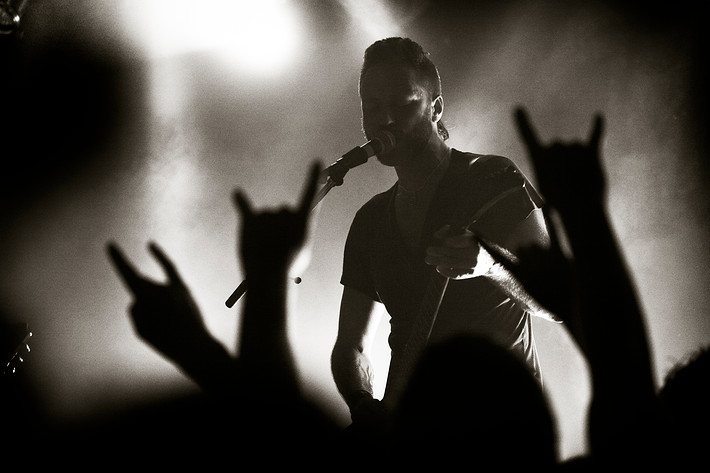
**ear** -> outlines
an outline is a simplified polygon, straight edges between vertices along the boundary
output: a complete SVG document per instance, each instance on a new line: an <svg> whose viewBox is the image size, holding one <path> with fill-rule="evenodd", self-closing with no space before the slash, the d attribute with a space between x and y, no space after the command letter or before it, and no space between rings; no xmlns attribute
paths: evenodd
<svg viewBox="0 0 710 473"><path fill-rule="evenodd" d="M443 114L444 104L443 97L439 95L433 100L431 105L432 115L432 121L436 123L440 120Z"/></svg>

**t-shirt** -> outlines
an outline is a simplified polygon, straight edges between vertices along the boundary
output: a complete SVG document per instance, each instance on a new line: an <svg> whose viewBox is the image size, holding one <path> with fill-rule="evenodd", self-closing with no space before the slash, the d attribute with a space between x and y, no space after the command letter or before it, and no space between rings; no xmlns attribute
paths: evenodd
<svg viewBox="0 0 710 473"><path fill-rule="evenodd" d="M341 284L354 289L383 304L390 316L390 334L388 339L393 358L399 355L404 348L430 278L435 269L424 262L426 247L430 245L434 233L445 224L461 224L487 240L505 248L510 240L525 241L528 236L514 234L517 226L542 204L539 195L513 162L501 156L466 153L452 149L450 165L437 188L428 209L418 247L415 252L409 250L402 239L397 224L394 205L397 183L386 191L374 196L358 210L349 230L345 247ZM461 280L449 280L430 338L434 341L462 331L486 335L522 356L536 376L541 379L530 314L513 301L494 283L483 277Z"/></svg>

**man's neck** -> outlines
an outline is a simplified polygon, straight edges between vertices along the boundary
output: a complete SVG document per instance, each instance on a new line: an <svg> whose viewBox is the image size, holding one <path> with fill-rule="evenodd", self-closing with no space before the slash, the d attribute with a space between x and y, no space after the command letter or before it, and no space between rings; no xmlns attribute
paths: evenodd
<svg viewBox="0 0 710 473"><path fill-rule="evenodd" d="M438 139L432 141L428 147L415 159L409 159L406 164L394 167L398 177L399 185L408 191L415 192L422 188L429 182L432 175L443 166L447 165L451 150L449 146L442 140Z"/></svg>

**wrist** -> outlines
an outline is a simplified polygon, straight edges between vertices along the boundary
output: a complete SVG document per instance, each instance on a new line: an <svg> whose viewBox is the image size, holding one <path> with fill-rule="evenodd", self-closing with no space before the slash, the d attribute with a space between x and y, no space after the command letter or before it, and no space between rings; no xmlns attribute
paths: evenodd
<svg viewBox="0 0 710 473"><path fill-rule="evenodd" d="M261 266L245 269L245 277L247 280L262 281L278 281L285 280L288 276L288 270L286 267L272 266Z"/></svg>
<svg viewBox="0 0 710 473"><path fill-rule="evenodd" d="M351 412L355 410L365 402L373 399L372 393L366 390L357 390L348 396L347 403L351 411Z"/></svg>

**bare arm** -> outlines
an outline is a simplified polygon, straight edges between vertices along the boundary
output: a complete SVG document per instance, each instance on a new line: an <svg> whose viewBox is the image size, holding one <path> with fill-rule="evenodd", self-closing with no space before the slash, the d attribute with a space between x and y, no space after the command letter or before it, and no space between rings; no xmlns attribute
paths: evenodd
<svg viewBox="0 0 710 473"><path fill-rule="evenodd" d="M549 310L530 295L522 284L508 269L498 261L494 261L491 265L486 277L498 285L504 293L531 314L551 322L562 323L562 320L554 313ZM484 247L479 251L483 254L488 252Z"/></svg>
<svg viewBox="0 0 710 473"><path fill-rule="evenodd" d="M356 290L344 286L341 304L338 332L331 358L331 367L334 380L337 387L350 409L351 414L361 401L373 398L373 390L374 372L370 357L370 351L376 330L384 311L384 307Z"/></svg>
<svg viewBox="0 0 710 473"><path fill-rule="evenodd" d="M313 226L311 222L311 211L321 167L319 162L314 162L311 166L300 204L294 208L282 207L278 209L255 211L246 195L241 191L235 192L234 199L241 218L241 239L238 249L249 287L244 306L240 342L240 359L244 372L266 392L278 395L292 395L300 392L297 370L288 333L288 275L306 268L310 259L310 243Z"/></svg>
<svg viewBox="0 0 710 473"><path fill-rule="evenodd" d="M501 260L518 261L514 252L529 245L545 248L549 247L549 238L541 211L533 211L526 219L520 222L506 244L507 250L467 230L463 232L457 231L448 226L442 227L435 235L442 245L427 248L426 264L435 265L438 272L448 278L457 280L475 277L486 277L498 285L508 296L534 315L552 321L559 322L560 318L528 293L523 285Z"/></svg>
<svg viewBox="0 0 710 473"><path fill-rule="evenodd" d="M520 251L531 246L547 250L550 246L550 239L542 209L535 209L527 218L518 224L505 245L506 250L486 241L480 237L477 242L481 245L479 258L490 258L489 269L485 275L494 282L510 297L532 314L546 320L561 323L562 319L530 294L513 273L493 255L498 254L504 254L509 261L516 261ZM497 249L497 252L489 251L491 249Z"/></svg>
<svg viewBox="0 0 710 473"><path fill-rule="evenodd" d="M224 347L208 331L204 323L199 309L173 262L157 244L151 243L148 248L167 274L167 279L164 283L154 281L142 275L125 256L121 248L115 243L111 242L107 247L109 256L116 270L134 299L129 312L135 330L142 339L183 371L207 392L220 392L231 387L239 364Z"/></svg>
<svg viewBox="0 0 710 473"><path fill-rule="evenodd" d="M580 343L590 367L593 396L590 408L589 433L591 451L602 458L611 458L616 465L622 457L638 459L649 454L648 423L654 414L655 393L649 347L642 308L637 298L635 286L607 214L606 181L601 160L600 144L603 127L602 115L596 116L590 138L584 142L541 144L528 120L526 112L520 108L516 114L518 126L538 175L539 186L550 207L557 211L563 224L574 258L573 279L576 287L571 295L578 309L570 313L576 320L572 334Z"/></svg>

